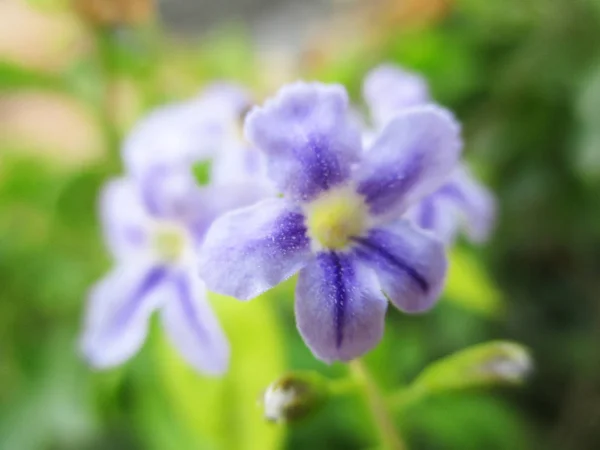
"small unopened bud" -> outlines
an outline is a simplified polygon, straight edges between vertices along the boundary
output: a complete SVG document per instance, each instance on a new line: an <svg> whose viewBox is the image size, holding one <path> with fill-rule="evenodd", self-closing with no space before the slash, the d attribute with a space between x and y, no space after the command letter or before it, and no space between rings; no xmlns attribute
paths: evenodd
<svg viewBox="0 0 600 450"><path fill-rule="evenodd" d="M412 385L413 395L417 391L421 395L435 392L480 386L485 386L509 384L517 384L523 381L533 368L533 362L527 349L518 343L503 341L495 341L478 345L461 351L430 364L417 378Z"/></svg>
<svg viewBox="0 0 600 450"><path fill-rule="evenodd" d="M271 384L264 392L263 399L264 414L266 419L273 422L284 423L296 421L304 418L314 413L320 409L326 401L328 394L326 381L319 375L315 373L305 372L299 373L290 373L280 378Z"/></svg>
<svg viewBox="0 0 600 450"><path fill-rule="evenodd" d="M497 343L495 349L495 354L490 354L490 358L475 369L482 376L501 381L516 383L521 382L533 370L533 363L528 351L520 345L504 342L502 343Z"/></svg>

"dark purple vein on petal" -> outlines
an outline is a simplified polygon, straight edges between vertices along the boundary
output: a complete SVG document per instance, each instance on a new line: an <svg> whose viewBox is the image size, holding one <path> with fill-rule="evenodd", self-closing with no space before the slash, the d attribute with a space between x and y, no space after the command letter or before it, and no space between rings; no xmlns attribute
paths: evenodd
<svg viewBox="0 0 600 450"><path fill-rule="evenodd" d="M193 306L189 284L184 276L178 276L175 281L177 291L185 317L188 321L195 334L203 341L208 343L210 340L209 334L199 319L196 311Z"/></svg>
<svg viewBox="0 0 600 450"><path fill-rule="evenodd" d="M389 252L384 248L371 240L367 238L356 237L352 239L359 244L366 249L374 253L386 262L407 274L419 287L426 295L430 291L430 286L427 280L412 266L398 257Z"/></svg>
<svg viewBox="0 0 600 450"><path fill-rule="evenodd" d="M113 317L113 321L109 328L108 334L116 334L123 331L144 300L165 278L168 272L167 268L160 266L155 266L149 270L133 293L115 313Z"/></svg>

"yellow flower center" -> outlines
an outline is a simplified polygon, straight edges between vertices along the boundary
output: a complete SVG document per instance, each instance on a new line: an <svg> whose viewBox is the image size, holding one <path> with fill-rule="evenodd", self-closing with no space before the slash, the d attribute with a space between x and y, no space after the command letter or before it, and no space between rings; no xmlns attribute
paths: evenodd
<svg viewBox="0 0 600 450"><path fill-rule="evenodd" d="M170 224L160 224L157 228L154 234L154 248L159 256L161 258L166 261L175 261L181 256L187 243L187 239L185 234L180 227Z"/></svg>
<svg viewBox="0 0 600 450"><path fill-rule="evenodd" d="M348 244L351 237L360 235L364 232L367 225L368 211L363 197L357 193L349 186L333 189L324 193L305 207L306 224L308 229L308 235L318 247L330 249L342 249Z"/></svg>

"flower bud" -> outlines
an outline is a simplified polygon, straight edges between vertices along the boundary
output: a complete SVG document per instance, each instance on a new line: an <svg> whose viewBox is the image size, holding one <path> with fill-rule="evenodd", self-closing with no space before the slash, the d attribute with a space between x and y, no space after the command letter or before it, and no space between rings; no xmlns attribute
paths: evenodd
<svg viewBox="0 0 600 450"><path fill-rule="evenodd" d="M523 347L514 343L500 342L495 345L496 354L491 354L488 359L475 369L481 376L486 377L492 380L513 383L520 383L533 370L533 363L529 352Z"/></svg>
<svg viewBox="0 0 600 450"><path fill-rule="evenodd" d="M456 353L433 363L422 372L413 383L412 388L423 392L442 391L480 386L511 384L517 384L523 381L533 368L533 363L527 349L516 343L504 341L495 341L474 346Z"/></svg>
<svg viewBox="0 0 600 450"><path fill-rule="evenodd" d="M319 410L323 405L327 399L328 393L326 382L321 376L315 373L307 372L298 372L285 375L274 382L265 390L262 401L265 418L270 421L280 423L284 423L296 421L302 419Z"/></svg>

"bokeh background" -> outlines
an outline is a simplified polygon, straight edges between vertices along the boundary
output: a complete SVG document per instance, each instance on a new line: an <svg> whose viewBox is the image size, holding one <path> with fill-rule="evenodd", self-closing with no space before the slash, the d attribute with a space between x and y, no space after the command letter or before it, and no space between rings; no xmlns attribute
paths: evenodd
<svg viewBox="0 0 600 450"><path fill-rule="evenodd" d="M460 240L453 252L450 279L443 301L432 313L414 318L391 311L383 343L365 359L385 392L412 378L434 359L490 339L512 339L529 346L535 359L535 372L522 387L468 390L435 395L395 418L412 449L509 450L530 449L591 450L600 448L600 0L407 0L335 1L251 0L223 1L163 0L154 5L144 0L0 0L0 450L66 449L357 449L378 448L364 412L353 398L334 399L312 417L296 425L285 427L264 423L257 401L262 388L287 369L310 369L335 378L346 373L343 365L326 366L316 361L302 343L294 326L291 286L287 284L248 306L224 299L216 306L235 350L231 373L222 380L207 379L188 370L154 329L143 351L124 367L99 374L89 369L76 352L86 289L110 267L97 220L96 196L103 181L122 172L118 144L138 117L154 106L196 94L210 80L227 79L246 83L259 101L285 82L301 78L344 83L358 105L363 74L380 62L394 62L423 73L429 79L436 100L454 110L464 125L467 161L498 197L500 215L492 240L479 248Z"/></svg>

